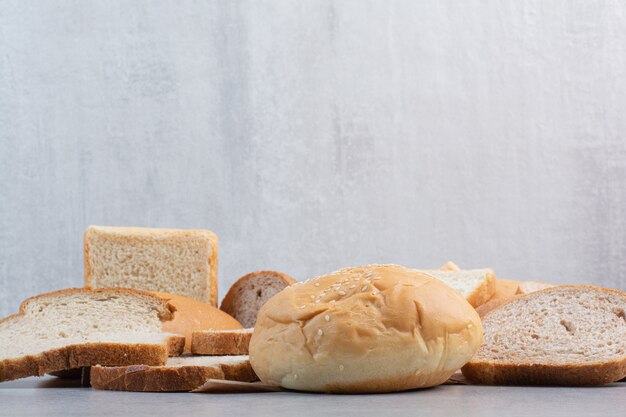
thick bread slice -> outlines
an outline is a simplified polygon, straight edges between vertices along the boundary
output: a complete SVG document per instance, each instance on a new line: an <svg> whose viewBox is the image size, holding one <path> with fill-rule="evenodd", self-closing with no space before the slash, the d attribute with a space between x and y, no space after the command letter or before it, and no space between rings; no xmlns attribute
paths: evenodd
<svg viewBox="0 0 626 417"><path fill-rule="evenodd" d="M194 354L209 355L247 355L249 352L249 344L254 329L243 329L241 330L213 330L195 331L192 336L191 351Z"/></svg>
<svg viewBox="0 0 626 417"><path fill-rule="evenodd" d="M217 258L218 242L215 234L207 230L183 230L125 227L108 227L90 226L84 233L84 274L85 286L91 288L120 287L177 294L195 299L213 306L217 306Z"/></svg>
<svg viewBox="0 0 626 417"><path fill-rule="evenodd" d="M436 270L431 270L419 271L427 274L442 281L462 295L473 307L477 307L492 298L496 291L495 276L491 269L477 269L473 270L448 271Z"/></svg>
<svg viewBox="0 0 626 417"><path fill-rule="evenodd" d="M183 342L185 352L191 352L191 347L192 335L194 331L213 329L218 330L233 330L242 329L241 324L228 314L220 310L205 303L186 297L173 294L155 292L155 294L166 300L176 308L173 320L163 323L163 330L170 333L181 334L185 336L186 343Z"/></svg>
<svg viewBox="0 0 626 417"><path fill-rule="evenodd" d="M293 278L283 273L275 271L256 271L243 276L232 285L219 308L237 319L245 328L250 328L254 327L257 315L262 306L273 296L295 282Z"/></svg>
<svg viewBox="0 0 626 417"><path fill-rule="evenodd" d="M514 299L487 314L483 319L484 341L478 353L462 369L466 378L473 382L488 384L517 385L600 385L616 381L626 376L626 294L619 291L590 286L560 286L536 292Z"/></svg>
<svg viewBox="0 0 626 417"><path fill-rule="evenodd" d="M165 366L149 366L139 365L123 367L110 367L96 366L91 368L91 386L97 389L127 391L147 391L158 392L191 391L201 386L209 379L223 379L246 382L253 382L258 380L250 364L248 356L186 356L169 359Z"/></svg>
<svg viewBox="0 0 626 417"><path fill-rule="evenodd" d="M0 320L0 381L4 381L97 364L112 365L125 365L138 364L161 365L167 360L168 349L181 349L184 343L178 335L173 342L170 336L161 331L162 321L171 320L175 308L164 300L149 293L126 289L68 289L32 297L23 302L19 313Z"/></svg>

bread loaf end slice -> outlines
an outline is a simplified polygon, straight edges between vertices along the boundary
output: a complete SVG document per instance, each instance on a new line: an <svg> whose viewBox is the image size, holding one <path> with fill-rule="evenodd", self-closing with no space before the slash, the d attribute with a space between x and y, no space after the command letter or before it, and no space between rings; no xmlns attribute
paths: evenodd
<svg viewBox="0 0 626 417"><path fill-rule="evenodd" d="M295 280L289 276L283 273L275 271L257 271L248 274L237 280L231 287L222 302L220 309L229 314L242 324L244 328L253 328L256 322L256 318L258 313L261 308L269 299L288 286L294 284Z"/></svg>

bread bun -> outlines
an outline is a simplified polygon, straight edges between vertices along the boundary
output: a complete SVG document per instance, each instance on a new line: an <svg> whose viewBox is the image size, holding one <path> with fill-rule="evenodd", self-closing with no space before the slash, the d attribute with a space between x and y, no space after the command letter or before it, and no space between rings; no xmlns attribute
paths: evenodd
<svg viewBox="0 0 626 417"><path fill-rule="evenodd" d="M191 298L173 294L158 292L153 293L166 300L175 307L174 319L163 323L163 329L165 332L181 334L185 336L185 352L190 352L192 337L192 333L195 331L212 329L217 330L226 330L243 329L242 325L235 319L226 313L217 308Z"/></svg>
<svg viewBox="0 0 626 417"><path fill-rule="evenodd" d="M260 310L250 345L250 360L255 371L264 383L277 385L290 389L318 392L387 392L434 386L444 382L470 359L480 346L482 339L482 325L477 313L463 297L440 281L424 273L395 265L372 265L342 270L290 286L269 300Z"/></svg>

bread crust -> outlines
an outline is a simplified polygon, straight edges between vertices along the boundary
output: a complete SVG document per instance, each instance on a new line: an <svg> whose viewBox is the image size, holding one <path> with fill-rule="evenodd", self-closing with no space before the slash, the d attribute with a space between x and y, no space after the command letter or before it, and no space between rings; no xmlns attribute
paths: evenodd
<svg viewBox="0 0 626 417"><path fill-rule="evenodd" d="M163 344L150 344L134 343L130 344L101 342L70 345L46 351L36 355L28 355L18 358L11 358L0 360L0 382L31 376L40 376L49 373L98 364L127 365L141 363L156 365L162 364L166 362L169 350L173 353L181 354L185 339L177 335L164 335ZM0 323L25 315L27 307L30 303L42 298L62 296L79 293L100 294L116 294L125 295L132 294L154 299L164 306L163 311L158 311L158 316L161 321L171 320L176 310L174 306L161 298L148 292L133 289L117 288L88 289L84 288L69 288L42 294L28 298L20 304L19 312L0 320Z"/></svg>
<svg viewBox="0 0 626 417"><path fill-rule="evenodd" d="M477 307L476 306L476 310L481 318L482 319L489 313L494 310L516 299L521 297L523 295L512 295L514 296L499 298L495 298Z"/></svg>
<svg viewBox="0 0 626 417"><path fill-rule="evenodd" d="M142 365L134 365L126 367L112 367L94 366L91 370L91 386L96 389L105 390L149 392L169 392L190 391L200 386L208 379L224 379L224 374L219 368L213 367L192 366L172 367L153 367Z"/></svg>
<svg viewBox="0 0 626 417"><path fill-rule="evenodd" d="M166 342L167 346L168 356L181 356L184 352L185 344L186 340L185 336L179 335L169 335Z"/></svg>
<svg viewBox="0 0 626 417"><path fill-rule="evenodd" d="M115 366L122 366L140 363L151 365L161 365L166 363L168 351L166 345L150 344L86 343L88 344L72 345L46 351L36 355L30 355L13 359L5 359L0 362L0 382L32 376L42 376L47 373L100 364Z"/></svg>
<svg viewBox="0 0 626 417"><path fill-rule="evenodd" d="M91 368L91 385L94 389L145 392L172 392L191 391L201 386L209 379L223 379L244 382L253 382L258 380L248 361L236 364L221 364L214 366L202 366L196 365L171 367L165 366L159 366L155 367L140 365L121 367L112 367L96 366Z"/></svg>
<svg viewBox="0 0 626 417"><path fill-rule="evenodd" d="M151 292L127 288L99 288L95 289L89 288L67 288L30 297L23 301L20 305L18 313L11 315L0 320L0 323L25 314L28 304L38 299L46 297L59 296L80 293L89 293L93 294L106 293L116 293L122 295L133 294L151 298L165 304L167 311L163 312L159 312L159 319L162 321L167 321L173 319L176 308L175 306L162 298Z"/></svg>
<svg viewBox="0 0 626 417"><path fill-rule="evenodd" d="M485 361L471 361L462 367L462 373L470 382L491 385L548 385L571 386L593 386L602 385L616 381L626 377L626 357L620 360L580 364L565 364L557 365L530 363L497 363ZM514 296L506 299L500 304L482 313L481 318L485 319L497 309L514 302L521 298L539 297L542 293L547 293L565 288L586 289L615 294L626 298L626 293L617 290L589 285L569 285L565 286L555 286L527 294Z"/></svg>
<svg viewBox="0 0 626 417"><path fill-rule="evenodd" d="M211 249L209 253L208 261L210 266L209 279L210 295L208 303L212 306L217 308L218 304L218 278L217 274L218 268L218 248L219 244L217 235L213 232L207 231L209 234L211 242Z"/></svg>
<svg viewBox="0 0 626 417"><path fill-rule="evenodd" d="M489 385L540 385L551 386L555 385L562 386L595 386L607 384L626 377L626 359L619 361L614 361L592 364L551 365L526 363L518 364L498 364L486 362L470 362L462 368L463 375L471 382Z"/></svg>
<svg viewBox="0 0 626 417"><path fill-rule="evenodd" d="M484 283L477 288L467 297L467 301L474 307L480 306L492 298L496 291L496 282L494 273L490 270L487 275L487 278Z"/></svg>
<svg viewBox="0 0 626 417"><path fill-rule="evenodd" d="M250 345L250 357L254 370L264 383L302 391L359 393L368 392L385 392L424 388L443 383L477 351L482 341L482 326L478 315L465 298L442 281L427 273L395 265L369 265L361 267L348 268L302 282L287 288L269 300L260 311Z"/></svg>
<svg viewBox="0 0 626 417"><path fill-rule="evenodd" d="M200 331L195 331L192 336L191 351L193 354L208 355L247 355L249 352L249 343L253 332L222 332Z"/></svg>

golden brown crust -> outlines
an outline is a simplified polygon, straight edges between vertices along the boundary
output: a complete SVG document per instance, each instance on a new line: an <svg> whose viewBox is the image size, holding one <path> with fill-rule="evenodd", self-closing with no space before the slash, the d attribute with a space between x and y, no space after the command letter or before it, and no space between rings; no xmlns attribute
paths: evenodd
<svg viewBox="0 0 626 417"><path fill-rule="evenodd" d="M217 274L218 268L218 248L219 244L217 235L211 232L210 232L211 248L208 261L210 266L209 271L210 269L209 277L210 295L209 304L212 306L217 308L218 304L218 278Z"/></svg>
<svg viewBox="0 0 626 417"><path fill-rule="evenodd" d="M272 298L261 308L250 344L250 357L254 370L263 382L291 389L320 392L373 392L394 391L428 387L442 383L473 356L482 342L482 326L478 315L462 295L438 279L426 273L395 265L368 265L362 267L345 269L290 286Z"/></svg>
<svg viewBox="0 0 626 417"><path fill-rule="evenodd" d="M72 345L47 351L37 355L30 355L13 359L5 359L0 362L0 382L32 376L41 376L48 373L87 366L93 366L98 364L116 366L122 366L141 363L149 365L160 365L165 364L167 357L167 349L166 345L151 344L91 343Z"/></svg>
<svg viewBox="0 0 626 417"><path fill-rule="evenodd" d="M462 368L463 375L471 382L489 385L546 385L569 386L587 386L602 385L616 381L626 376L626 359L623 360L593 364L561 365L529 364L499 364L484 362L470 362Z"/></svg>
<svg viewBox="0 0 626 417"><path fill-rule="evenodd" d="M163 324L163 330L170 333L175 333L184 335L186 339L185 352L191 352L192 333L195 331L212 329L217 330L234 330L243 328L237 320L221 310L202 302L191 298L169 293L153 292L158 296L166 300L176 308L176 312L172 320Z"/></svg>
<svg viewBox="0 0 626 417"><path fill-rule="evenodd" d="M18 313L11 315L0 320L0 324L19 315L24 315L27 305L31 302L40 298L72 294L81 293L101 294L114 293L124 295L133 294L151 298L165 304L167 311L159 313L159 319L162 321L172 320L177 307L151 292L127 288L100 288L96 289L86 288L67 288L46 293L40 294L36 296L30 297L23 301L20 305Z"/></svg>
<svg viewBox="0 0 626 417"><path fill-rule="evenodd" d="M89 248L90 246L88 236L89 227L83 232L83 252L84 258L83 256L84 272L84 288L91 288L92 286L93 271L90 264L89 259Z"/></svg>
<svg viewBox="0 0 626 417"><path fill-rule="evenodd" d="M450 371L434 372L427 376L414 373L399 376L375 379L359 382L335 384L329 384L318 392L346 393L354 394L365 393L381 393L396 392L426 388L442 384L448 380L450 376Z"/></svg>
<svg viewBox="0 0 626 417"><path fill-rule="evenodd" d="M142 365L135 365L126 367L110 367L96 366L91 368L91 386L96 389L105 390L152 392L167 392L190 391L200 386L208 379L224 379L224 374L221 369L214 367L191 366L173 367L153 367Z"/></svg>
<svg viewBox="0 0 626 417"><path fill-rule="evenodd" d="M252 334L251 332L222 332L200 331L195 331L192 336L191 351L193 354L208 355L248 355L249 345Z"/></svg>
<svg viewBox="0 0 626 417"><path fill-rule="evenodd" d="M168 356L179 356L184 353L185 343L186 339L185 336L179 335L169 335L167 339L167 344Z"/></svg>
<svg viewBox="0 0 626 417"><path fill-rule="evenodd" d="M507 297L499 298L495 298L477 307L476 306L476 310L481 318L482 319L489 313L494 310L508 303L509 302L521 297L521 295L514 295Z"/></svg>
<svg viewBox="0 0 626 417"><path fill-rule="evenodd" d="M156 365L165 363L168 353L168 347L173 353L179 352L184 344L184 339L179 336L173 336L166 340L164 335L163 344L146 344L136 343L128 344L104 342L65 346L35 355L29 355L18 358L0 360L0 382L15 379L31 376L40 376L48 373L97 364L126 365L135 363L143 363ZM158 316L161 321L171 320L176 310L174 305L151 293L139 290L120 288L103 288L99 289L77 288L69 288L42 294L28 298L20 304L19 312L1 320L0 323L25 314L28 304L42 298L60 296L79 293L100 294L107 295L114 294L127 295L132 294L153 299L164 306L163 311L158 311Z"/></svg>
<svg viewBox="0 0 626 417"><path fill-rule="evenodd" d="M496 285L494 272L490 270L487 275L487 279L485 280L484 284L475 289L467 298L467 301L474 307L480 306L486 302L491 298L492 298L496 291Z"/></svg>
<svg viewBox="0 0 626 417"><path fill-rule="evenodd" d="M191 391L201 386L209 379L225 379L234 381L249 382L259 381L248 360L237 364L221 364L214 366L201 366L197 365L169 367L164 365L155 367L140 365L121 367L110 367L96 366L91 368L91 386L96 389L109 390L151 392L164 392Z"/></svg>
<svg viewBox="0 0 626 417"><path fill-rule="evenodd" d="M519 290L520 281L496 278L495 281L495 292L493 296L489 301L493 300L497 298L507 298L517 294Z"/></svg>

